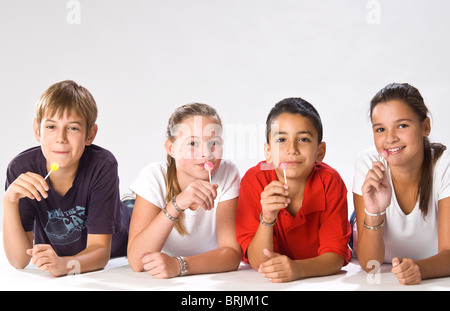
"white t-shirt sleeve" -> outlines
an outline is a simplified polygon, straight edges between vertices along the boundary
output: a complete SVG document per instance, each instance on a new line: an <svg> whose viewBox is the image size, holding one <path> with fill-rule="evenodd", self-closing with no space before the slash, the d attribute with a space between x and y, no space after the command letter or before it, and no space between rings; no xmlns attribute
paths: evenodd
<svg viewBox="0 0 450 311"><path fill-rule="evenodd" d="M373 147L359 153L356 160L355 165L353 183L352 192L362 196L362 192L361 188L364 183L368 171L372 168L373 162L382 161L381 155L379 155L374 147Z"/></svg>
<svg viewBox="0 0 450 311"><path fill-rule="evenodd" d="M153 204L162 209L165 205L166 181L167 168L165 163L154 162L148 165L142 170L136 179L129 187L132 192L136 194Z"/></svg>
<svg viewBox="0 0 450 311"><path fill-rule="evenodd" d="M435 177L433 186L436 187L438 193L436 194L438 195L437 199L438 201L446 198L450 196L450 155L448 151L444 151L440 158L438 160L434 169L434 173Z"/></svg>

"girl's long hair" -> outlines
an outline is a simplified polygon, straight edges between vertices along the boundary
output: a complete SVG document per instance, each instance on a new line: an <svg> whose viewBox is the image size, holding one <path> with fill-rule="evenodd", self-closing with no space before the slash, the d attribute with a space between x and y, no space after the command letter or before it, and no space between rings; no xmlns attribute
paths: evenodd
<svg viewBox="0 0 450 311"><path fill-rule="evenodd" d="M380 90L371 101L370 106L370 117L372 120L372 111L377 104L387 102L393 100L400 100L409 106L417 115L422 122L428 117L429 112L419 91L414 87L406 83L392 83ZM422 166L417 195L419 196L419 207L424 218L428 212L428 207L433 187L433 180L434 166L439 158L446 149L445 145L438 143L430 143L428 137L423 137L424 153L424 158Z"/></svg>
<svg viewBox="0 0 450 311"><path fill-rule="evenodd" d="M222 125L221 120L215 109L208 105L200 103L194 103L190 104L184 105L175 110L169 119L166 132L167 138L173 142L176 140L176 127L187 118L193 116L207 116L217 118L220 126ZM165 201L167 205L172 199L172 198L180 193L181 189L178 182L177 175L176 160L169 154L167 154L167 175L166 192ZM184 218L184 213L181 213L178 220L174 226L178 233L182 235L188 234L185 228L183 220Z"/></svg>

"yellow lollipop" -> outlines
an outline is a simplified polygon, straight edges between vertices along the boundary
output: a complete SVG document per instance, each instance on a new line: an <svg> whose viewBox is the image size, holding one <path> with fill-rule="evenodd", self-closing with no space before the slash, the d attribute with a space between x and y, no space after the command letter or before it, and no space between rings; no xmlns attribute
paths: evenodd
<svg viewBox="0 0 450 311"><path fill-rule="evenodd" d="M59 164L56 162L52 162L50 166L50 170L46 177L43 179L46 180L48 178L51 173L51 172L56 171L59 169Z"/></svg>
<svg viewBox="0 0 450 311"><path fill-rule="evenodd" d="M50 167L52 171L57 171L59 168L59 164L56 162L52 162Z"/></svg>

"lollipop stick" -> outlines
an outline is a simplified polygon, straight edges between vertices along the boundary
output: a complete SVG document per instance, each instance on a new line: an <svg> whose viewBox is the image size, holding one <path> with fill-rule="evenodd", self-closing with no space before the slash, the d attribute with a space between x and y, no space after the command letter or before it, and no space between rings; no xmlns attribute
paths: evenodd
<svg viewBox="0 0 450 311"><path fill-rule="evenodd" d="M209 172L209 181L211 184L211 171L207 171Z"/></svg>
<svg viewBox="0 0 450 311"><path fill-rule="evenodd" d="M383 164L386 169L388 165L387 160L388 156L389 158L389 153L385 150L383 150L380 155L381 157L381 161Z"/></svg>
<svg viewBox="0 0 450 311"><path fill-rule="evenodd" d="M44 179L45 180L48 178L52 171L53 170L50 170Z"/></svg>
<svg viewBox="0 0 450 311"><path fill-rule="evenodd" d="M284 175L284 179L286 185L287 183L286 172L285 168L283 171Z"/></svg>

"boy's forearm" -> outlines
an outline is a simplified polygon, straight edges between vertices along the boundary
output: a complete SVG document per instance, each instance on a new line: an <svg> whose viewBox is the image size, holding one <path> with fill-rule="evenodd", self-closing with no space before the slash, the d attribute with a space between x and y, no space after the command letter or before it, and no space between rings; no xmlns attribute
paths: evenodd
<svg viewBox="0 0 450 311"><path fill-rule="evenodd" d="M66 272L61 275L76 274L99 270L104 268L108 262L110 258L110 248L100 245L91 245L81 252L74 256L63 257L64 259Z"/></svg>
<svg viewBox="0 0 450 311"><path fill-rule="evenodd" d="M10 264L17 269L23 269L30 263L30 256L26 254L26 250L32 247L32 234L24 231L20 217L18 204L9 202L5 200L3 202L4 215L3 222L3 242L5 253Z"/></svg>
<svg viewBox="0 0 450 311"><path fill-rule="evenodd" d="M302 260L297 260L296 263L298 270L297 279L301 279L311 277L331 275L339 272L344 264L344 259L340 256L334 253L329 252L320 255L316 257L311 258Z"/></svg>
<svg viewBox="0 0 450 311"><path fill-rule="evenodd" d="M264 256L263 249L267 249L273 252L273 227L270 227L259 224L257 231L252 241L249 245L247 251L247 255L249 262L253 269L258 270L262 263L268 260L268 257Z"/></svg>
<svg viewBox="0 0 450 311"><path fill-rule="evenodd" d="M89 246L84 250L76 255L70 256L57 257L56 262L52 264L46 268L50 273L52 275L58 277L58 276L75 275L83 273L88 272L99 270L104 268L108 262L110 258L110 248L104 245L98 244L94 244Z"/></svg>

